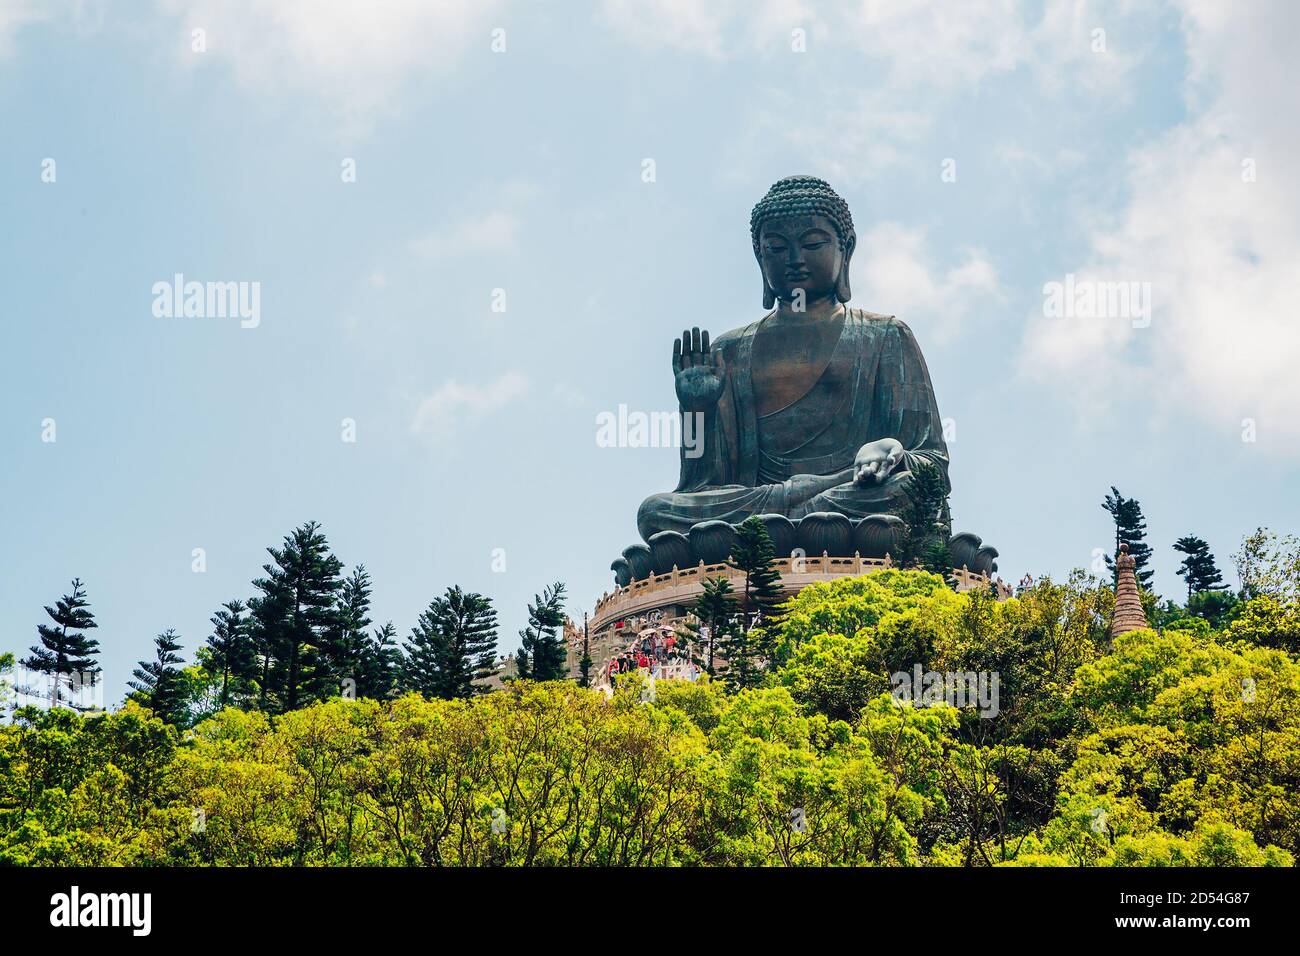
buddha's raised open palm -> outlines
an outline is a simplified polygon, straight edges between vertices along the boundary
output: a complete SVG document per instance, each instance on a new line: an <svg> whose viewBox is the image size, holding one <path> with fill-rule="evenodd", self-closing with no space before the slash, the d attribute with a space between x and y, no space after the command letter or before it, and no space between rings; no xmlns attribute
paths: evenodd
<svg viewBox="0 0 1300 956"><path fill-rule="evenodd" d="M684 332L680 340L674 340L673 353L673 364L676 392L682 408L687 411L703 411L713 408L724 390L726 374L725 360L720 349L711 351L708 331L701 332L698 327Z"/></svg>

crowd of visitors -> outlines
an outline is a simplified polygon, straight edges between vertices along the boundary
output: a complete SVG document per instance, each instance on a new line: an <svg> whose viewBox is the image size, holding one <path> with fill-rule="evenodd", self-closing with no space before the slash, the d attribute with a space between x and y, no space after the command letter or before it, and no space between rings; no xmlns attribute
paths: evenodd
<svg viewBox="0 0 1300 956"><path fill-rule="evenodd" d="M657 678L664 675L665 671L672 671L674 676L683 676L693 680L698 676L698 667L693 663L683 640L673 629L666 627L653 627L641 632L628 646L624 652L611 659L607 667L607 675L612 686L618 675L638 671Z"/></svg>

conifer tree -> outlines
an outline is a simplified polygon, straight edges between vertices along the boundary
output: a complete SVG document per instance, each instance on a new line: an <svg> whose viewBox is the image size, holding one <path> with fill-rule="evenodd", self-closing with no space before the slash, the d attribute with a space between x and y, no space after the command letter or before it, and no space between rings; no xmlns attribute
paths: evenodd
<svg viewBox="0 0 1300 956"><path fill-rule="evenodd" d="M0 652L0 713L8 711L13 703L15 687L10 675L14 666L15 658L12 652Z"/></svg>
<svg viewBox="0 0 1300 956"><path fill-rule="evenodd" d="M426 620L430 610L426 609L417 619L417 623L412 629L409 640L402 645L403 657L401 680L404 690L417 692L431 698L439 696L438 691L443 685L441 670L441 656L437 644L440 639Z"/></svg>
<svg viewBox="0 0 1300 956"><path fill-rule="evenodd" d="M738 527L728 563L744 574L743 588L738 596L740 620L726 632L722 645L728 667L726 676L729 683L738 688L755 687L761 678L761 664L771 657L770 636L777 621L777 609L782 600L780 588L780 572L776 569L773 546L765 525L756 517L750 517Z"/></svg>
<svg viewBox="0 0 1300 956"><path fill-rule="evenodd" d="M564 583L558 582L549 586L528 605L528 626L520 631L522 643L517 655L518 677L540 681L562 680L567 677L566 653L560 631L564 621L563 603L565 590Z"/></svg>
<svg viewBox="0 0 1300 956"><path fill-rule="evenodd" d="M181 723L184 717L186 689L184 676L177 666L183 659L176 653L181 647L178 636L173 629L168 629L155 638L156 654L152 661L140 661L133 674L136 679L127 683L134 691L130 698L153 711L156 716L169 723L176 724Z"/></svg>
<svg viewBox="0 0 1300 956"><path fill-rule="evenodd" d="M1222 590L1225 586L1220 572L1207 542L1194 535L1188 535L1179 538L1172 547L1185 556L1176 574L1185 579L1188 587L1188 601L1195 594L1209 591Z"/></svg>
<svg viewBox="0 0 1300 956"><path fill-rule="evenodd" d="M711 677L716 676L715 649L726 644L732 630L736 609L732 596L731 584L726 578L719 577L704 580L702 594L697 597L693 610L700 623L697 628L707 628L707 638L696 630L698 638L704 647L704 658L699 662Z"/></svg>
<svg viewBox="0 0 1300 956"><path fill-rule="evenodd" d="M406 647L406 678L410 687L426 696L446 699L467 698L475 693L475 678L490 674L494 663L497 631L497 614L489 599L480 594L463 592L459 586L452 586L444 595L433 600L426 611L421 614Z"/></svg>
<svg viewBox="0 0 1300 956"><path fill-rule="evenodd" d="M397 644L395 628L391 621L373 631L362 654L360 672L358 679L358 695L382 701L394 696L402 683L403 659L401 650Z"/></svg>
<svg viewBox="0 0 1300 956"><path fill-rule="evenodd" d="M775 620L778 605L782 602L780 586L781 575L776 567L773 546L765 525L758 517L750 517L738 527L728 563L744 574L744 585L740 595L740 606L751 628L761 620Z"/></svg>
<svg viewBox="0 0 1300 956"><path fill-rule="evenodd" d="M911 469L910 493L905 506L899 516L905 525L898 546L898 553L890 556L896 565L904 568L919 567L947 578L951 577L951 561L947 547L950 525L948 500L949 488L946 478L938 467L928 462L919 462Z"/></svg>
<svg viewBox="0 0 1300 956"><path fill-rule="evenodd" d="M1146 569L1151 559L1151 548L1145 543L1146 533L1146 523L1139 503L1136 499L1126 498L1112 485L1111 493L1105 497L1102 506L1112 517L1115 525L1115 537L1114 556L1119 555L1120 544L1127 544L1129 554L1134 558L1136 577L1141 587L1149 589L1154 571ZM1113 575L1117 574L1113 556L1107 556L1104 562Z"/></svg>
<svg viewBox="0 0 1300 956"><path fill-rule="evenodd" d="M361 691L362 675L366 655L371 646L369 628L372 622L369 616L371 601L371 578L363 565L358 565L342 583L338 593L337 608L337 634L331 642L328 655L330 666L337 680L354 680L358 695L365 696Z"/></svg>
<svg viewBox="0 0 1300 956"><path fill-rule="evenodd" d="M207 640L207 670L219 675L221 680L218 702L220 709L229 706L234 699L248 692L257 675L257 658L245 605L236 598L225 603L210 620L214 630Z"/></svg>
<svg viewBox="0 0 1300 956"><path fill-rule="evenodd" d="M919 567L923 570L942 577L949 586L957 590L957 582L952 565L952 559L950 549L946 540L941 537L932 540L925 550L919 563ZM989 586L992 593L996 595L997 591L996 583L990 579Z"/></svg>
<svg viewBox="0 0 1300 956"><path fill-rule="evenodd" d="M258 708L264 711L270 711L275 694L272 683L276 665L277 645L285 629L284 622L288 615L288 589L273 587L264 591L260 597L252 597L247 604L249 614L248 631L252 640L257 664Z"/></svg>
<svg viewBox="0 0 1300 956"><path fill-rule="evenodd" d="M281 711L293 710L314 699L338 694L338 687L328 654L338 631L336 597L341 585L341 561L330 552L328 541L316 522L308 522L285 537L282 549L267 548L273 562L262 566L267 576L252 582L261 595L250 600L255 640L263 657L263 697L266 708Z"/></svg>
<svg viewBox="0 0 1300 956"><path fill-rule="evenodd" d="M587 616L584 611L583 634L583 652L579 662L579 668L580 672L579 685L585 688L591 686L590 672L593 662L590 653L590 646Z"/></svg>
<svg viewBox="0 0 1300 956"><path fill-rule="evenodd" d="M68 699L73 709L90 709L79 704L76 699L84 685L93 686L100 671L96 658L99 652L98 641L87 637L84 632L97 626L80 578L72 580L72 593L59 598L54 609L46 605L44 609L55 625L38 624L40 644L30 647L32 655L21 662L30 671L47 675L50 681L49 696L52 707L62 706L64 698L62 689L65 685L69 691Z"/></svg>

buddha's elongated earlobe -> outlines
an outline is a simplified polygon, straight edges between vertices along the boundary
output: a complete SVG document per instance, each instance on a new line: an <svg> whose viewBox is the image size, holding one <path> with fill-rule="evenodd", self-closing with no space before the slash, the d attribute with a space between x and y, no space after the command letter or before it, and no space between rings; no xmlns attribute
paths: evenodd
<svg viewBox="0 0 1300 956"><path fill-rule="evenodd" d="M775 293L770 286L767 280L763 267L763 263L759 251L757 240L755 238L754 253L763 282L763 307L770 310L775 304L777 298Z"/></svg>
<svg viewBox="0 0 1300 956"><path fill-rule="evenodd" d="M840 270L835 287L836 297L840 303L847 303L851 296L850 281L849 277L851 258L856 245L856 234L851 232L846 242Z"/></svg>

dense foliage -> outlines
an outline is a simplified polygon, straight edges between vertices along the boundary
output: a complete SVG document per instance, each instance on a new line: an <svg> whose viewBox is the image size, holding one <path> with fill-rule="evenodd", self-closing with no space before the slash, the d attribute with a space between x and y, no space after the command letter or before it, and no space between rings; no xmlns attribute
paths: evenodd
<svg viewBox="0 0 1300 956"><path fill-rule="evenodd" d="M629 674L612 697L567 681L514 683L497 693L455 699L335 697L281 713L227 706L189 730L179 729L133 701L116 712L85 717L65 708L20 710L0 732L0 864L501 865L1291 865L1300 847L1300 682L1294 604L1284 593L1249 599L1223 629L1198 616L1195 624L1106 637L1111 591L1078 574L1063 584L1044 579L1001 604L984 593L956 594L937 576L918 571L886 571L806 588L785 610L771 639L780 652L757 686L729 692L722 681L647 683ZM891 693L891 676L917 668L998 675L996 710L899 702ZM277 695L307 683L319 659L277 679ZM319 622L287 615L279 619L306 630ZM213 692L229 698L232 685L224 677Z"/></svg>

